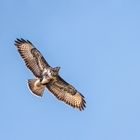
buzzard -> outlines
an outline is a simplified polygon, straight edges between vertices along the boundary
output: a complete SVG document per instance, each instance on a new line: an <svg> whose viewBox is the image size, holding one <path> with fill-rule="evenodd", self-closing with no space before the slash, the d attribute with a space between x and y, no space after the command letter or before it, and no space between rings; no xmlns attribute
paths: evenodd
<svg viewBox="0 0 140 140"><path fill-rule="evenodd" d="M46 88L58 99L75 108L77 108L81 111L82 110L84 110L86 102L85 103L84 96L80 93L75 89L75 88L60 77L59 73L60 67L54 67L54 68L49 65L42 55L39 50L37 50L35 46L28 40L25 40L21 38L22 39L17 39L15 42L15 46L16 46L19 53L25 62L26 66L30 69L35 76L35 79L30 79L28 80L28 84L29 88L33 94L41 97L42 96L45 89Z"/></svg>

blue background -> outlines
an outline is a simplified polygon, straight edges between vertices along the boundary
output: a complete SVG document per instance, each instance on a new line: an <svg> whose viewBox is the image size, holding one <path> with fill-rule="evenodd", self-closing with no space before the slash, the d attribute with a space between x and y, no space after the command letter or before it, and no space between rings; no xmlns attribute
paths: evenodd
<svg viewBox="0 0 140 140"><path fill-rule="evenodd" d="M49 139L54 140L140 140L140 0L49 0L0 0L0 63L1 65L0 70L1 76L0 85L1 89L0 94L0 140L45 140ZM59 101L51 94L47 90L42 98L38 98L29 93L26 82L27 80L33 78L32 74L25 66L14 45L14 40L21 37L25 39L29 39L42 53L51 66L61 66L60 75L67 81L74 85L86 98L87 104L87 108L81 112L70 107Z"/></svg>

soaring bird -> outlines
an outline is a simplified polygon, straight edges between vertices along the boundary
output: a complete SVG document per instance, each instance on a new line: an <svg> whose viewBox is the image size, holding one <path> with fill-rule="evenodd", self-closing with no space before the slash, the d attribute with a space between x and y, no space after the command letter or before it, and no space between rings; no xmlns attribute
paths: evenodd
<svg viewBox="0 0 140 140"><path fill-rule="evenodd" d="M19 53L23 59L26 65L31 71L34 74L35 78L36 79L29 79L28 82L28 86L32 93L35 95L42 97L45 89L46 88L58 99L75 108L77 108L81 111L82 110L84 110L86 102L83 95L74 88L71 84L67 83L64 79L60 77L59 73L60 67L54 67L54 68L49 65L40 52L29 40L25 40L21 38L22 39L17 39L15 42L15 46L16 46Z"/></svg>

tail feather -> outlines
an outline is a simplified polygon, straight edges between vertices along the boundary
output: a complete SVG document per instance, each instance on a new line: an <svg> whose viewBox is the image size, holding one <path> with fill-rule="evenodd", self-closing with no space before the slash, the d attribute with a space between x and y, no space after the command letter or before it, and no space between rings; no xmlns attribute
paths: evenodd
<svg viewBox="0 0 140 140"><path fill-rule="evenodd" d="M45 85L43 85L41 84L39 79L29 79L28 82L29 89L30 89L32 93L38 96L43 96L43 93L45 89Z"/></svg>

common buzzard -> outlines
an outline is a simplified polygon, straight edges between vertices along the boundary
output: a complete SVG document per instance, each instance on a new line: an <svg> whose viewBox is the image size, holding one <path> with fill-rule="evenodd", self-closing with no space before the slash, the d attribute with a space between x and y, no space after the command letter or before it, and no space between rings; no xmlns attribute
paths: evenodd
<svg viewBox="0 0 140 140"><path fill-rule="evenodd" d="M56 67L52 68L46 61L42 55L39 50L37 50L34 46L29 40L25 40L21 38L22 39L17 39L15 42L15 46L16 46L18 51L25 62L26 66L30 69L35 76L37 78L33 79L29 79L28 82L28 84L29 88L33 94L41 97L42 96L45 89L45 87L58 99L75 108L77 108L80 110L84 110L86 102L85 103L84 96L80 93L71 85L62 79L59 74L60 67Z"/></svg>

